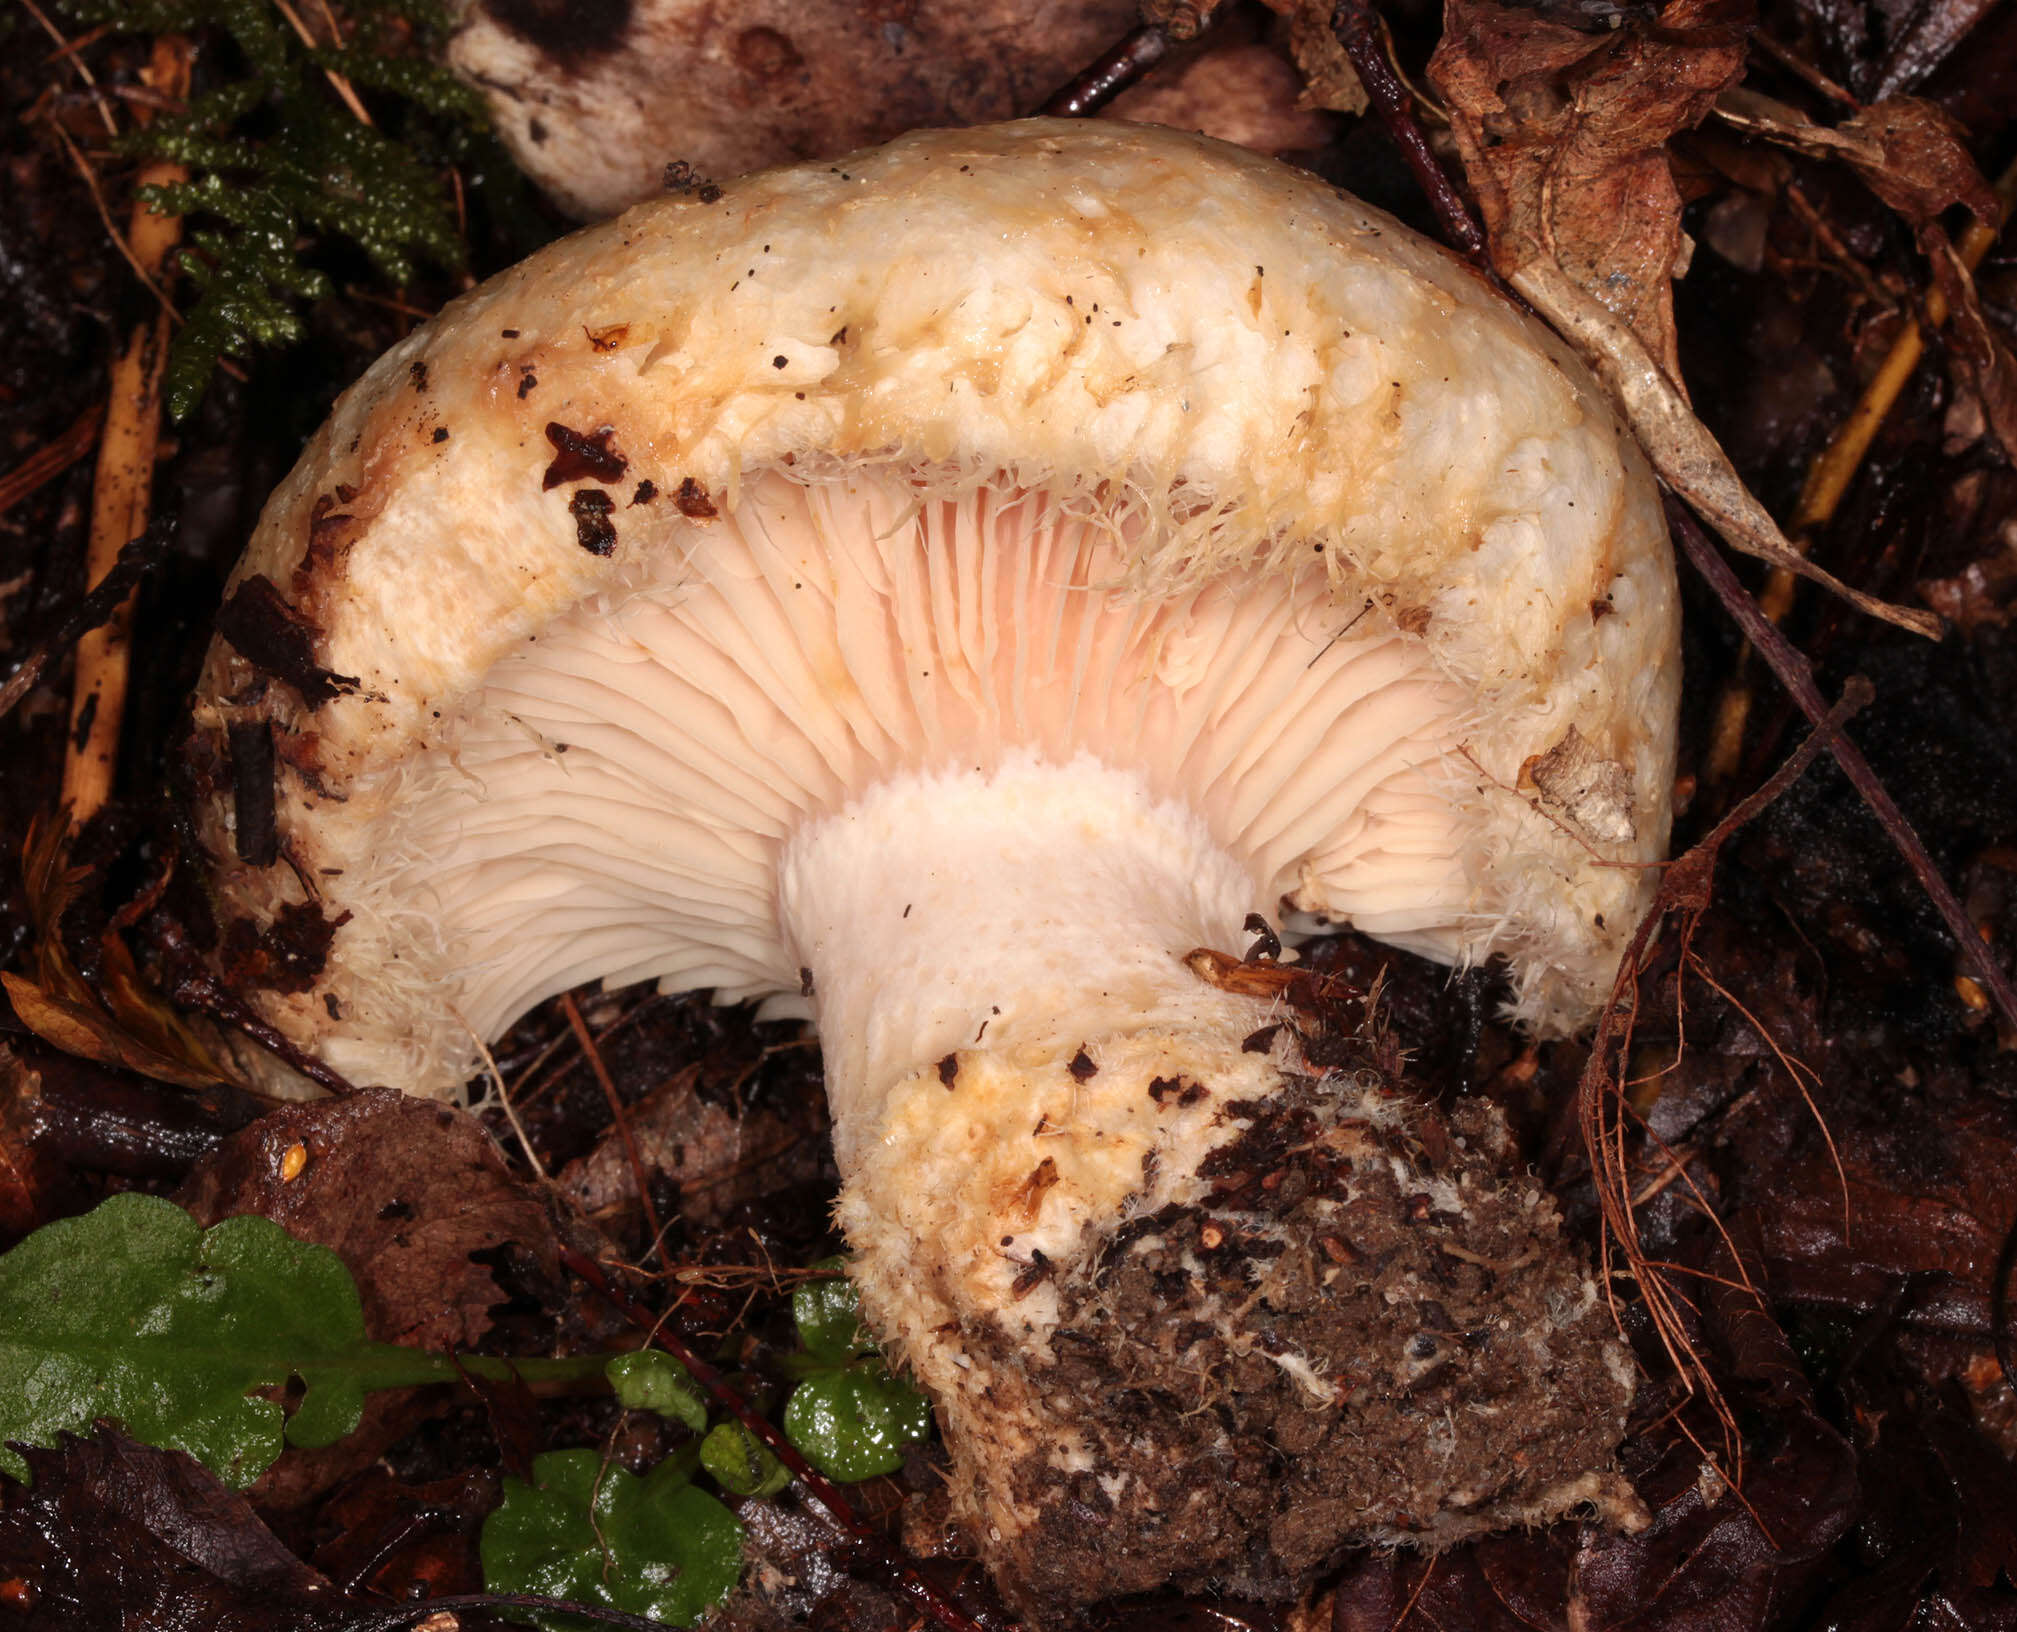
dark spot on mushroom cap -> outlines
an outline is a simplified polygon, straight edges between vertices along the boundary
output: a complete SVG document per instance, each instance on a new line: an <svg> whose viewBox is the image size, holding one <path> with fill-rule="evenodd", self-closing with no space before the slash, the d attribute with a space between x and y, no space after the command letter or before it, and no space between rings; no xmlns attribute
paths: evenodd
<svg viewBox="0 0 2017 1632"><path fill-rule="evenodd" d="M317 709L335 696L358 690L358 678L336 674L317 663L315 651L318 632L310 621L284 599L276 585L262 574L246 578L219 610L214 623L217 633L255 667L294 687L310 709Z"/></svg>
<svg viewBox="0 0 2017 1632"><path fill-rule="evenodd" d="M790 39L775 29L758 25L744 29L736 38L730 50L738 68L751 78L774 79L795 74L804 67L804 59Z"/></svg>
<svg viewBox="0 0 2017 1632"><path fill-rule="evenodd" d="M569 508L576 521L578 544L592 554L605 557L613 553L617 540L616 531L610 518L614 505L609 493L599 488L586 488L577 492L570 501Z"/></svg>
<svg viewBox="0 0 2017 1632"><path fill-rule="evenodd" d="M324 969L337 931L352 918L348 911L330 919L315 902L284 904L263 929L249 918L235 918L224 930L220 947L224 976L236 987L259 987L291 995L309 992Z"/></svg>
<svg viewBox="0 0 2017 1632"><path fill-rule="evenodd" d="M1097 1073L1098 1067L1082 1045L1076 1052L1068 1065L1068 1071L1075 1081L1083 1084Z"/></svg>
<svg viewBox="0 0 2017 1632"><path fill-rule="evenodd" d="M521 378L517 390L517 396L521 401L537 386L538 380L535 372L530 367L522 368Z"/></svg>
<svg viewBox="0 0 2017 1632"><path fill-rule="evenodd" d="M527 133L529 138L534 145L544 145L548 137L548 131L543 121L535 117L528 121Z"/></svg>
<svg viewBox="0 0 2017 1632"><path fill-rule="evenodd" d="M598 58L613 53L624 44L632 18L632 0L483 0L483 9L505 29L523 39L564 68L577 69Z"/></svg>
<svg viewBox="0 0 2017 1632"><path fill-rule="evenodd" d="M638 482L631 501L632 507L650 503L657 497L657 490L654 482L649 479Z"/></svg>
<svg viewBox="0 0 2017 1632"><path fill-rule="evenodd" d="M937 1062L937 1073L942 1084L949 1089L953 1087L959 1070L957 1053L948 1053Z"/></svg>
<svg viewBox="0 0 2017 1632"><path fill-rule="evenodd" d="M675 505L683 515L691 519L715 519L719 513L706 488L691 475L683 478L674 496Z"/></svg>
<svg viewBox="0 0 2017 1632"><path fill-rule="evenodd" d="M437 427L432 434L431 441L437 445L448 440L451 432L445 427Z"/></svg>
<svg viewBox="0 0 2017 1632"><path fill-rule="evenodd" d="M409 373L411 382L417 392L426 392L429 382L429 371L427 363L423 360L417 360L410 365Z"/></svg>
<svg viewBox="0 0 2017 1632"><path fill-rule="evenodd" d="M627 468L627 458L609 445L613 432L613 426L603 425L591 433L578 432L556 422L550 422L545 428L546 437L558 452L541 480L543 491L568 482L592 479L603 482L613 482L621 478Z"/></svg>

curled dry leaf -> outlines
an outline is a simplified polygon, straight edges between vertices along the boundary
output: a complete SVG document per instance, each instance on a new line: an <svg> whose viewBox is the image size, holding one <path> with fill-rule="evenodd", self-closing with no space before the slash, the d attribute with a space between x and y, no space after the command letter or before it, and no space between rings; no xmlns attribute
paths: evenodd
<svg viewBox="0 0 2017 1632"><path fill-rule="evenodd" d="M469 1255L515 1241L541 1259L557 1264L558 1234L543 1205L509 1171L481 1124L467 1114L387 1090L369 1090L350 1097L286 1106L236 1134L193 1172L177 1198L205 1226L242 1212L265 1216L299 1238L335 1250L357 1280L371 1339L434 1351L471 1349L490 1328L489 1308L505 1297L489 1270Z"/></svg>
<svg viewBox="0 0 2017 1632"><path fill-rule="evenodd" d="M1299 105L1306 109L1320 109L1355 115L1366 110L1369 99L1331 25L1333 7L1329 0L1265 0L1271 10L1289 19L1289 45L1306 84Z"/></svg>
<svg viewBox="0 0 2017 1632"><path fill-rule="evenodd" d="M1903 96L1869 106L1837 127L1820 125L1792 106L1743 87L1733 87L1716 100L1715 111L1723 121L1748 133L1816 158L1837 158L1851 165L1875 193L1918 229L1954 204L1965 204L1979 219L1993 223L2001 214L1995 195L1970 156L1960 127L1936 105Z"/></svg>
<svg viewBox="0 0 2017 1632"><path fill-rule="evenodd" d="M1823 583L1865 611L1932 637L1940 624L1931 614L1892 606L1845 585L1801 556L1742 481L1717 441L1692 411L1679 374L1670 287L1683 253L1679 202L1664 146L1671 136L1700 122L1742 70L1752 16L1748 0L1670 0L1655 17L1596 36L1524 8L1480 0L1453 0L1428 74L1447 105L1453 135L1484 214L1493 264L1580 352L1613 394L1660 475L1738 549Z"/></svg>
<svg viewBox="0 0 2017 1632"><path fill-rule="evenodd" d="M1966 207L1986 228L2000 224L2003 206L1969 154L1963 129L1940 108L1916 98L1896 97L1871 105L1837 127L1821 126L1793 107L1738 87L1723 94L1715 110L1724 121L1751 134L1814 157L1839 159L1851 166L1875 194L1913 227L1947 311L1951 361L1961 385L1980 398L1987 424L2007 451L2017 458L2017 358L1985 319L1971 274L1939 223L1942 213L1957 205Z"/></svg>

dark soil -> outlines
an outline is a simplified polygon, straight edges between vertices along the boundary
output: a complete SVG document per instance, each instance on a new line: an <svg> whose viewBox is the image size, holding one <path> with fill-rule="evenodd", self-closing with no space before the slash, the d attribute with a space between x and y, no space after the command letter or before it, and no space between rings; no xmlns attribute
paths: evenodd
<svg viewBox="0 0 2017 1632"><path fill-rule="evenodd" d="M1483 1100L1461 1099L1447 1112L1363 1071L1298 1079L1275 1100L1237 1108L1252 1125L1206 1163L1214 1188L1204 1204L1144 1217L1061 1282L1055 1365L1030 1379L1065 1433L1092 1447L1092 1468L1068 1475L1033 1455L1011 1475L1017 1496L1043 1516L1015 1545L1014 1597L1054 1606L1175 1585L1262 1601L1292 1599L1348 1546L1375 1539L1441 1546L1477 1531L1550 1518L1586 1503L1597 1517L1632 1520L1636 1509L1622 1483L1591 1472L1609 1467L1634 1384L1606 1304L1538 1182L1517 1169L1504 1117ZM1004 1345L993 1363L1016 1364Z"/></svg>

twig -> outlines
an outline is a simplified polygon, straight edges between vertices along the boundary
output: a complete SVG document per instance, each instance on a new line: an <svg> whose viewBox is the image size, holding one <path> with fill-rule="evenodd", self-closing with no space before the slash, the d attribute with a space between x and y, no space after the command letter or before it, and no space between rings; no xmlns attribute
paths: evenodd
<svg viewBox="0 0 2017 1632"><path fill-rule="evenodd" d="M1122 37L1101 57L1043 103L1040 111L1047 116L1073 118L1090 117L1143 78L1166 56L1173 42L1169 31L1159 24L1147 24Z"/></svg>
<svg viewBox="0 0 2017 1632"><path fill-rule="evenodd" d="M1752 33L1749 43L1828 98L1844 106L1852 112L1860 111L1861 105L1853 95L1820 70L1774 39L1761 28Z"/></svg>
<svg viewBox="0 0 2017 1632"><path fill-rule="evenodd" d="M108 135L117 135L117 124L106 98L89 66L77 53L75 46L48 17L33 0L21 0L22 5L58 47L54 57L68 62L81 81L91 92Z"/></svg>
<svg viewBox="0 0 2017 1632"><path fill-rule="evenodd" d="M1330 24L1369 100L1433 208L1448 243L1489 271L1484 234L1431 149L1414 113L1409 94L1389 59L1369 0L1338 0Z"/></svg>
<svg viewBox="0 0 2017 1632"><path fill-rule="evenodd" d="M71 425L0 479L0 516L4 514L76 463L94 444L104 413L104 403L95 402L84 410Z"/></svg>
<svg viewBox="0 0 2017 1632"><path fill-rule="evenodd" d="M134 325L112 367L103 434L100 441L86 562L86 584L96 584L112 570L126 544L147 529L161 416L161 389L169 338L169 319L165 310ZM75 824L83 824L103 806L111 792L128 681L132 600L130 595L107 620L85 634L78 643L61 796ZM155 283L182 234L180 217L156 213L136 196L129 222L128 247L144 281L165 301ZM191 46L182 36L162 35L156 39L148 77L156 89L176 98L187 96ZM140 188L186 180L185 167L156 161L139 176Z"/></svg>
<svg viewBox="0 0 2017 1632"><path fill-rule="evenodd" d="M114 246L140 281L161 307L170 322L180 323L180 315L167 295L136 253L126 234L121 232L112 218L96 173L87 158L61 126L52 122L51 127L82 176L103 225Z"/></svg>
<svg viewBox="0 0 2017 1632"><path fill-rule="evenodd" d="M581 1014L571 991L562 995L562 1009L607 1101L633 1175L649 1234L649 1245L642 1258L648 1261L654 1251L663 1252L664 1230L649 1192L648 1177L632 1133L627 1112L594 1039Z"/></svg>
<svg viewBox="0 0 2017 1632"><path fill-rule="evenodd" d="M1718 853L1730 836L1789 788L1825 747L1833 747L1846 720L1872 698L1868 681L1854 677L1841 700L1775 774L1723 818L1700 842L1669 866L1653 906L1638 925L1626 949L1578 1084L1578 1115L1603 1228L1600 1237L1601 1275L1614 1318L1624 1330L1614 1291L1613 1251L1621 1251L1667 1357L1690 1396L1699 1393L1722 1425L1726 1447L1742 1447L1734 1415L1686 1337L1681 1307L1687 1302L1645 1254L1639 1240L1626 1141L1626 1115L1606 1112L1607 1102L1614 1097L1629 1110L1622 1087L1614 1078L1612 1060L1629 1050L1640 1007L1639 978L1656 929L1670 911L1683 914L1682 945L1686 949L1693 922L1706 907ZM1675 1174L1696 1197L1741 1269L1742 1257L1683 1163ZM1688 517L1694 539L1703 537ZM1673 1152L1656 1141L1671 1161ZM1681 1429L1697 1445L1691 1429Z"/></svg>
<svg viewBox="0 0 2017 1632"><path fill-rule="evenodd" d="M358 1086L321 1060L303 1050L263 1018L211 972L188 939L182 924L165 913L150 917L147 930L166 961L168 980L165 996L176 1006L196 1010L245 1035L292 1069L333 1094L345 1096L359 1092Z"/></svg>
<svg viewBox="0 0 2017 1632"><path fill-rule="evenodd" d="M1787 531L1794 549L1806 553L1812 533L1830 523L1883 424L1917 368L1924 352L1926 331L1919 321L1908 318L1861 396L1810 469ZM1703 772L1711 784L1725 781L1736 771L1754 697L1749 685L1751 649L1741 649L1732 668L1733 677L1718 700ZM1772 624L1780 623L1791 609L1797 581L1789 569L1774 567L1758 603ZM1964 270L1973 273L1994 245L1999 232L1978 220L1972 222L1954 251ZM1938 282L1927 290L1923 304L1926 324L1937 330L1946 321L1950 309ZM2017 159L1998 178L1995 189L2007 215L2017 197Z"/></svg>
<svg viewBox="0 0 2017 1632"><path fill-rule="evenodd" d="M949 1632L983 1632L978 1625L941 1597L911 1564L896 1555L881 1534L858 1515L841 1491L815 1468L766 1417L754 1410L715 1368L677 1338L657 1328L649 1310L610 1283L598 1264L563 1244L560 1256L570 1271L588 1283L639 1329L654 1332L654 1341L681 1362L711 1398L737 1418L785 1466L845 1533L884 1565L917 1607Z"/></svg>
<svg viewBox="0 0 2017 1632"><path fill-rule="evenodd" d="M450 1005L450 1011L468 1034L477 1050L495 1090L502 1113L518 1140L527 1162L537 1179L543 1184L551 1182L550 1176L519 1117L492 1050L456 1008Z"/></svg>
<svg viewBox="0 0 2017 1632"><path fill-rule="evenodd" d="M145 533L127 542L105 577L73 607L50 635L41 641L0 689L0 717L4 717L33 686L47 668L88 630L105 622L128 597L143 575L163 558L174 535L173 523L157 522Z"/></svg>
<svg viewBox="0 0 2017 1632"><path fill-rule="evenodd" d="M325 67L323 71L328 82L353 116L366 127L374 127L374 122L350 81L339 72ZM303 43L312 51L320 49L322 42L316 38L289 0L272 0L275 6ZM329 20L336 43L342 45L332 15Z"/></svg>
<svg viewBox="0 0 2017 1632"><path fill-rule="evenodd" d="M1916 833L1852 740L1837 734L1827 744L1832 757L1864 801L1934 905L1975 976L2008 1024L2017 1027L2017 990L1980 937L1961 904L1934 865ZM1828 709L1814 681L1809 663L1753 600L1684 506L1670 497L1667 506L1670 522L1686 554L1807 718L1818 727L1828 716Z"/></svg>

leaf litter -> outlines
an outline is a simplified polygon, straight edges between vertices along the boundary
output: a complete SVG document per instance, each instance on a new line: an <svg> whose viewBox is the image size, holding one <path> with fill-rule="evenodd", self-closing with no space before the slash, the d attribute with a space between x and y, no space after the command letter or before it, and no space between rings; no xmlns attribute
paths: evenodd
<svg viewBox="0 0 2017 1632"><path fill-rule="evenodd" d="M1693 935L1664 934L1637 965L1632 1037L1598 1062L1613 1121L1590 1143L1577 1123L1588 1045L1532 1046L1497 1023L1491 973L1450 975L1346 936L1311 947L1293 999L1348 1030L1373 1006L1431 1092L1483 1091L1507 1112L1575 1227L1597 1244L1605 1185L1624 1196L1640 1259L1614 1281L1645 1378L1623 1460L1654 1520L1631 1537L1572 1522L1420 1556L1358 1555L1295 1627L1999 1627L2011 1624L2017 1403L1996 1361L2000 1274L2013 1227L2017 1048L1912 881L1834 771L1814 765L1671 893ZM558 1005L529 1018L497 1053L527 1136L572 1203L523 1180L510 1130L378 1098L278 1109L226 1098L205 1027L149 1002L149 981L173 984L148 934L125 966L89 926L94 910L143 895L169 842L165 822L70 888L63 910L27 912L16 880L0 910L14 975L67 1005L72 1066L3 1016L12 1110L0 1127L14 1234L130 1189L178 1192L207 1221L260 1213L333 1250L356 1285L367 1338L493 1358L598 1357L592 1381L529 1385L468 1375L379 1401L401 1409L341 1467L290 1448L247 1500L192 1461L90 1424L23 1453L36 1477L0 1493L0 1599L27 1626L340 1626L422 1589L476 1627L482 1523L543 1456L572 1454L635 1481L678 1469L744 1526L746 1583L716 1619L728 1627L911 1625L918 1599L798 1488L751 1496L774 1478L710 1397L706 1428L613 1395L600 1365L656 1322L775 1420L807 1354L788 1294L832 1247L816 1061L788 1030L649 993L576 995L634 1148ZM1955 616L1943 647L1900 638L1826 601L1794 609L1786 625L1830 697L1868 673L1877 696L1850 727L1996 955L2008 963L2017 890L2017 651L2009 630L2017 501L1995 395L2017 295L2008 251L1989 253L1964 290L1925 239L1948 198L1982 202L1969 153L2006 154L2010 78L1978 7L1926 0L1885 41L1845 14L1792 4L1495 7L1476 0L1448 13L1438 110L1419 91L1435 28L1397 7L1381 40L1409 100L1462 156L1502 274L1645 399L1642 423L1682 428L1667 467L1687 478L1691 435L1721 438L1704 513L1757 528L1751 492L1781 510L1907 311L1932 287L1955 313L1857 462L1839 514L1800 542L1867 595ZM960 1615L995 1614L943 1520L940 1476L928 1445L846 1495L854 1520L910 1546L909 1568ZM238 536L188 503L134 658L146 688L177 696ZM83 517L76 473L38 486L0 531L0 583L31 575L0 611L17 642L58 624ZM204 439L279 474L303 430L259 420L241 383L220 379L166 477L179 492ZM0 402L9 465L58 436L85 405L23 377ZM1693 840L1788 754L1790 711L1770 703L1750 722L1741 781L1683 817ZM1223 1600L1117 1609L1108 1626L1286 1627L1282 1613ZM11 765L48 766L55 667L0 724ZM330 389L392 337L388 314L332 316ZM1742 265L1702 225L1740 186L1701 154L1754 178ZM1655 1278L1709 1385L1684 1386L1645 1310ZM54 356L21 306L0 310L0 371ZM38 769L0 793L0 835L15 849L49 781ZM1712 673L1733 649L1717 616L1694 607L1690 675ZM30 204L77 183L60 152L23 161ZM142 718L126 798L157 772L170 736ZM1363 139L1338 126L1337 178L1377 192ZM624 1283L615 1265L646 1261L646 1192L664 1230L663 1259ZM162 903L202 942L201 913L172 885ZM18 107L42 89L20 63L0 75ZM575 1265L635 1290L611 1305ZM92 47L103 79L121 74L116 42ZM1746 54L1754 23L1786 45Z"/></svg>

